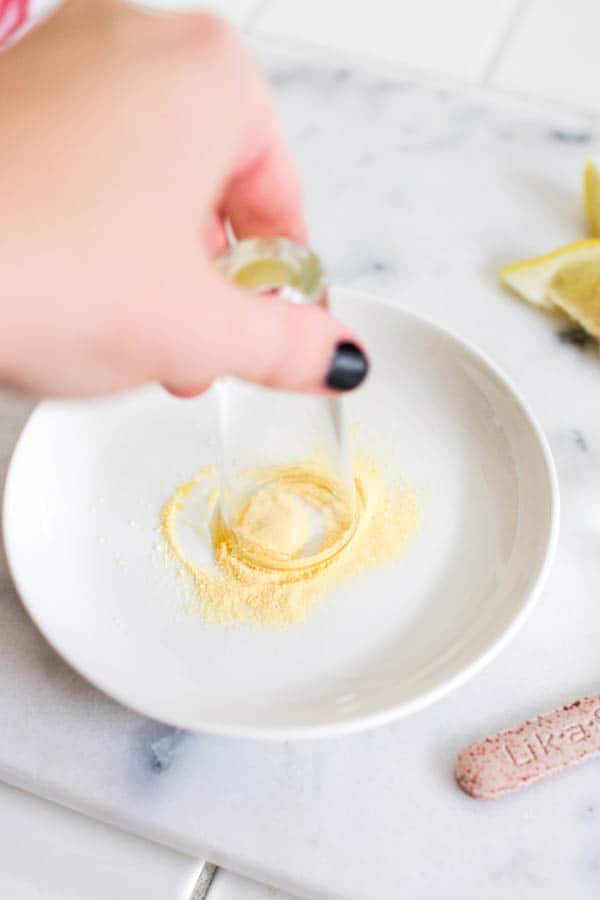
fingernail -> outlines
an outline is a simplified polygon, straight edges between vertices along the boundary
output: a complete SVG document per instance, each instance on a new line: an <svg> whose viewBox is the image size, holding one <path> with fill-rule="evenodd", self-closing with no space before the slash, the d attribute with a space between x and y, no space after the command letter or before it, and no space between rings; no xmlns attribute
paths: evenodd
<svg viewBox="0 0 600 900"><path fill-rule="evenodd" d="M360 348L352 342L340 342L336 347L332 362L326 380L327 386L340 391L350 390L357 387L366 377L369 367L368 360Z"/></svg>

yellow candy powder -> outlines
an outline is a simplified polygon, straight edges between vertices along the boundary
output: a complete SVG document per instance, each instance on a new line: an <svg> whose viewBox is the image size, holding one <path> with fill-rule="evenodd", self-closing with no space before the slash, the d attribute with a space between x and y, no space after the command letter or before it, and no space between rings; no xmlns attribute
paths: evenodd
<svg viewBox="0 0 600 900"><path fill-rule="evenodd" d="M355 530L348 542L342 529L348 529L348 516L339 516L339 532L329 537L329 546L337 541L341 549L316 564L279 569L249 561L236 552L236 545L216 514L212 529L215 561L219 567L213 570L196 565L184 553L178 535L178 525L185 501L201 486L207 471L198 474L194 480L178 487L161 512L162 533L170 554L191 579L195 599L189 604L189 611L212 623L244 622L265 625L290 625L303 622L310 608L325 594L342 581L368 568L396 560L401 556L419 524L420 514L415 493L404 486L387 485L380 465L374 459L362 458L355 461L354 470L359 509ZM270 472L267 489L244 509L239 525L246 539L254 539L278 556L293 559L305 544L310 531L309 516L301 501L289 488L291 477L284 467ZM305 491L311 493L311 502L319 502L327 479L312 466L304 469ZM214 488L209 495L214 506Z"/></svg>

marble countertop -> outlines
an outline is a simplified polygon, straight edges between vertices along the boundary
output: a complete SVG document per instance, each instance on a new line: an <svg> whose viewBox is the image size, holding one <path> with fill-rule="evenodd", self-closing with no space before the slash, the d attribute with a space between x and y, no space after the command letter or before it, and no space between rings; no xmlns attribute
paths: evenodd
<svg viewBox="0 0 600 900"><path fill-rule="evenodd" d="M563 111L538 108L474 91L457 94L405 82L389 71L274 54L262 45L260 49L304 174L313 242L328 264L333 282L382 294L437 321L475 343L503 368L533 407L549 439L558 467L564 509L557 557L540 603L512 644L475 679L438 704L390 727L324 742L264 743L193 735L154 723L123 709L88 686L56 656L30 622L12 588L5 564L0 565L0 778L150 838L308 898L441 900L447 898L596 899L600 886L600 767L591 763L495 803L474 802L459 791L452 780L455 755L469 741L599 688L600 585L600 360L596 349L572 344L564 326L505 295L495 283L499 266L584 235L580 186L583 158L600 146L600 122ZM2 475L29 406L5 394L0 401L0 466Z"/></svg>

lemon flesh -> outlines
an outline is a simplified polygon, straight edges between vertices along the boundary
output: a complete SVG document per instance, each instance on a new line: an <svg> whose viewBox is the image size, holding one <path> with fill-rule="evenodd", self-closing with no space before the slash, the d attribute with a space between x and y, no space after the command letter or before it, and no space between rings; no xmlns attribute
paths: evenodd
<svg viewBox="0 0 600 900"><path fill-rule="evenodd" d="M577 269L591 263L600 264L600 239L590 239L566 245L548 254L511 265L501 270L499 277L502 284L507 287L523 299L535 305L548 309L560 308L566 309L562 299L554 296L554 291L550 289L556 276L567 267Z"/></svg>
<svg viewBox="0 0 600 900"><path fill-rule="evenodd" d="M583 327L587 332L595 337L600 338L600 258L580 262L566 263L553 277L548 290L548 295L552 303L566 313Z"/></svg>
<svg viewBox="0 0 600 900"><path fill-rule="evenodd" d="M584 204L586 217L592 234L595 236L600 236L600 160L590 159L586 161L584 172Z"/></svg>

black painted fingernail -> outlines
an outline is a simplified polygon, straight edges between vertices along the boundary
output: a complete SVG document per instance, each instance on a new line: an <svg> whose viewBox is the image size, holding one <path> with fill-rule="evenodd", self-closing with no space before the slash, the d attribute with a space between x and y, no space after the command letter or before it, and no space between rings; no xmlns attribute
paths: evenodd
<svg viewBox="0 0 600 900"><path fill-rule="evenodd" d="M360 348L352 342L341 342L336 347L333 359L326 380L327 386L336 390L344 391L356 388L366 377L369 367L368 360Z"/></svg>

